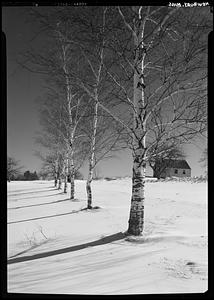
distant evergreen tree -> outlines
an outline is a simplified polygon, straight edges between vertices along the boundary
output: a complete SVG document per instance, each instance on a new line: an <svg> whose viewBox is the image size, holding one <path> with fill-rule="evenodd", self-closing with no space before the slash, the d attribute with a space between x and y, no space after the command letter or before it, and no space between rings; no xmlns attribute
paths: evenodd
<svg viewBox="0 0 214 300"><path fill-rule="evenodd" d="M39 178L36 171L34 171L34 173L32 175L32 179L30 180L38 180Z"/></svg>
<svg viewBox="0 0 214 300"><path fill-rule="evenodd" d="M79 180L83 180L83 176L80 171L76 170L74 176L75 179ZM70 178L68 175L68 182L70 182Z"/></svg>
<svg viewBox="0 0 214 300"><path fill-rule="evenodd" d="M37 174L35 170L32 174L29 170L24 173L24 177L23 180L31 181L32 180L38 180L39 179Z"/></svg>
<svg viewBox="0 0 214 300"><path fill-rule="evenodd" d="M29 170L25 172L24 173L24 180L30 180L30 171Z"/></svg>
<svg viewBox="0 0 214 300"><path fill-rule="evenodd" d="M7 157L7 179L10 183L11 180L15 180L18 175L20 175L20 171L22 167L20 165L19 167L19 162L17 161L12 157Z"/></svg>

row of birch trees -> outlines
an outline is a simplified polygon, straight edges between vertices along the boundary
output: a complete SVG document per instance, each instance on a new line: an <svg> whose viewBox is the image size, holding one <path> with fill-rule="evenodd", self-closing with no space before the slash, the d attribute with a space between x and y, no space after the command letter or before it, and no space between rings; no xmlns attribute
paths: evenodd
<svg viewBox="0 0 214 300"><path fill-rule="evenodd" d="M35 8L29 12L30 19L34 21L35 27L42 41L38 50L30 49L22 54L19 63L29 71L44 75L47 92L40 100L40 112L42 124L44 129L38 139L49 150L49 156L56 178L64 178L65 193L67 189L67 181L68 175L70 180L70 197L72 201L75 196L74 173L87 158L89 167L86 187L88 198L88 208L92 208L92 195L91 184L95 167L100 160L118 149L129 148L133 158L131 203L128 230L128 234L137 235L142 234L144 226L145 175L147 162L151 162L162 154L171 153L174 148L206 134L207 118L207 63L208 35L211 29L212 17L208 7L194 7L190 8L153 6L92 6L72 7L61 7Z"/></svg>

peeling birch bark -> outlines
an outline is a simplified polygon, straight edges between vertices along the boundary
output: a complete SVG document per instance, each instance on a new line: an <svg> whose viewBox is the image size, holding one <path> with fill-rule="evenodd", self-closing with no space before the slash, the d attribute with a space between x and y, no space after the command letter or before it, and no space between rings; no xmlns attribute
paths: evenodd
<svg viewBox="0 0 214 300"><path fill-rule="evenodd" d="M96 138L97 129L98 115L98 104L99 104L98 100L97 89L95 92L96 98L96 102L94 111L93 130L92 138L91 143L91 153L89 161L89 171L86 185L87 197L87 208L90 209L92 208L92 194L91 183L93 179L93 173L95 164L94 163L95 150Z"/></svg>
<svg viewBox="0 0 214 300"><path fill-rule="evenodd" d="M54 183L55 187L57 187L58 179L58 162L56 159L54 167Z"/></svg>
<svg viewBox="0 0 214 300"><path fill-rule="evenodd" d="M71 91L69 79L65 58L65 49L64 52L64 65L63 70L64 68L66 82L67 98L67 104L69 119L69 139L67 143L68 152L69 156L69 162L70 182L70 199L73 200L74 200L74 191L75 187L74 176L74 151L73 147L74 139L74 132L75 130L73 124L72 112L71 103L72 100Z"/></svg>
<svg viewBox="0 0 214 300"><path fill-rule="evenodd" d="M73 155L73 151L72 149L70 156L70 160L69 158L70 162L70 200L74 201L72 200L74 200L75 190L75 185L74 176L75 172L74 167Z"/></svg>
<svg viewBox="0 0 214 300"><path fill-rule="evenodd" d="M132 190L131 207L130 211L129 224L128 233L134 235L139 235L143 232L144 226L144 207L145 193L144 189L145 185L145 167L146 166L142 167L140 162L141 158L141 154L140 156L135 156L133 164L132 185Z"/></svg>
<svg viewBox="0 0 214 300"><path fill-rule="evenodd" d="M54 186L57 187L57 175L55 173L54 180Z"/></svg>
<svg viewBox="0 0 214 300"><path fill-rule="evenodd" d="M132 190L131 205L129 221L128 234L135 235L141 235L143 231L144 219L144 201L145 197L144 193L145 181L145 174L146 164L144 159L146 150L146 123L145 119L146 115L145 101L145 97L144 66L144 60L146 55L146 51L144 51L144 45L143 41L144 37L144 31L146 19L146 16L141 24L138 37L136 34L134 37L134 43L136 51L135 61L134 86L134 93L133 97L134 111L133 126L134 130L133 139L133 162L132 185ZM141 18L140 13L138 18Z"/></svg>
<svg viewBox="0 0 214 300"><path fill-rule="evenodd" d="M91 184L93 177L93 172L91 162L89 164L89 172L86 184L87 200L87 207L88 209L92 209L92 193Z"/></svg>
<svg viewBox="0 0 214 300"><path fill-rule="evenodd" d="M61 189L62 180L60 175L59 177L58 184L58 189Z"/></svg>
<svg viewBox="0 0 214 300"><path fill-rule="evenodd" d="M70 198L73 202L74 198L75 187L74 178L74 174L72 174L70 178Z"/></svg>
<svg viewBox="0 0 214 300"><path fill-rule="evenodd" d="M67 193L67 185L68 171L68 159L66 159L65 167L64 178L64 193Z"/></svg>

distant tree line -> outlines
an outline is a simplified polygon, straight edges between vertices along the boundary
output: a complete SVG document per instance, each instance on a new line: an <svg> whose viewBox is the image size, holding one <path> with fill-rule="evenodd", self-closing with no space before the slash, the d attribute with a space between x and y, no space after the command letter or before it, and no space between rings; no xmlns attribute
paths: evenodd
<svg viewBox="0 0 214 300"><path fill-rule="evenodd" d="M21 180L25 181L39 180L39 176L38 176L36 171L32 172L31 172L28 170L23 173L21 172L22 166L19 166L19 162L15 159L12 157L7 157L7 181L12 181L16 180L17 181Z"/></svg>
<svg viewBox="0 0 214 300"><path fill-rule="evenodd" d="M31 180L29 181L34 180L38 180L39 178L36 171L32 172L31 173L28 169L28 171L25 171L22 177L22 175L18 178L21 178L18 180Z"/></svg>
<svg viewBox="0 0 214 300"><path fill-rule="evenodd" d="M15 178L16 178L20 175L20 171L22 167L20 165L19 167L19 162L12 157L7 157L7 179L10 183L11 180L15 180Z"/></svg>

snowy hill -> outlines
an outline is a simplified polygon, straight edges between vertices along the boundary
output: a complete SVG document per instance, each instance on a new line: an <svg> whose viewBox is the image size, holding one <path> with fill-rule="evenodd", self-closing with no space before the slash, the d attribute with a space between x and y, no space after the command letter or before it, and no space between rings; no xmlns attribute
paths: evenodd
<svg viewBox="0 0 214 300"><path fill-rule="evenodd" d="M79 294L111 294L184 293L201 293L207 290L207 182L175 181L146 182L145 219L145 229L142 237L128 237L123 234L127 229L129 216L131 189L131 178L110 181L102 180L92 182L94 200L93 204L101 208L93 210L85 210L86 202L85 181L76 181L76 201L70 201L69 196L54 188L53 181L12 182L8 183L8 292L19 293Z"/></svg>

